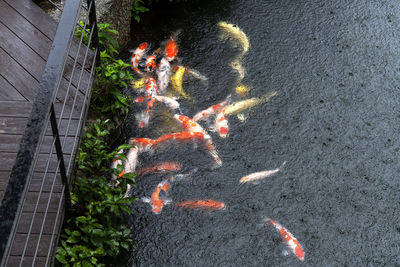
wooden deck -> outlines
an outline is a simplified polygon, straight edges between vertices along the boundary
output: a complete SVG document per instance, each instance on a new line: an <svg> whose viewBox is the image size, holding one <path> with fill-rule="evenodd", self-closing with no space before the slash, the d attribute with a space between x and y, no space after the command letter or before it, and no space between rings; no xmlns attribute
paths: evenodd
<svg viewBox="0 0 400 267"><path fill-rule="evenodd" d="M32 107L57 27L57 23L39 8L36 4L29 0L0 0L0 170L0 202L3 198L7 184ZM55 175L57 167L57 160L54 149L51 157L49 170L46 175L45 179L43 178L53 142L53 136L49 125L34 172L32 180L27 182L26 193L22 210L22 215L15 229L16 233L8 261L6 266L19 266L24 249L26 250L22 266L31 265L39 237L39 233L42 232L34 266L45 266L48 256L53 254L62 217L57 212L63 206L62 195L62 183L59 174ZM76 149L79 142L81 129L84 122L79 118L84 117L88 102L86 91L91 82L90 67L93 61L93 55L92 51L84 68L82 81L78 83L83 55L81 51L76 55L78 44L73 41L58 94L55 107L57 118L61 117L62 102L67 99L62 118L60 129L61 144L65 143L64 150L64 160L71 173L73 162L69 159L74 158ZM78 61L77 73L71 74L72 67L76 56ZM71 85L67 96L66 89L70 82ZM76 92L77 94L76 103L73 105ZM30 237L27 243L27 235L30 231ZM56 178L53 186L54 176ZM39 192L42 192L39 199Z"/></svg>

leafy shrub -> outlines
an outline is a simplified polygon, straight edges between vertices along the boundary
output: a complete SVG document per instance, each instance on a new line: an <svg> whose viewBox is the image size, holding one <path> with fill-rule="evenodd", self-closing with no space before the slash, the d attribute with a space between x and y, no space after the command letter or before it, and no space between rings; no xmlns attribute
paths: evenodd
<svg viewBox="0 0 400 267"><path fill-rule="evenodd" d="M117 153L121 149L127 149L133 147L129 145L122 145L114 150L110 149L110 129L115 128L115 121L128 111L129 99L122 93L121 88L127 86L126 81L132 79L129 69L129 65L118 59L113 58L117 55L118 45L110 34L119 34L115 30L109 29L109 24L99 24L99 40L101 63L96 69L97 79L94 86L92 95L91 110L95 112L97 119L89 124L80 145L76 161L77 167L71 193L72 209L64 223L59 245L56 254L57 263L66 266L104 266L110 258L120 255L124 251L128 251L132 242L130 238L131 232L129 228L122 224L121 219L122 213L130 214L129 204L133 203L134 198L124 197L128 185L135 186L134 173L127 173L118 177L124 168L121 163L114 169L110 169L110 163L115 159L127 160L124 154ZM77 28L76 37L81 37L87 45L89 33L88 29L83 33L82 28ZM109 181L106 177L112 174L119 179Z"/></svg>

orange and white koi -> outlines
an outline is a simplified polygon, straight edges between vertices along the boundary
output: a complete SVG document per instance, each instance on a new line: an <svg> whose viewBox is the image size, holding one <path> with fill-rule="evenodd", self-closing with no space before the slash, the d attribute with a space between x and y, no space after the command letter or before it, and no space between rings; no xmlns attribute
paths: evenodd
<svg viewBox="0 0 400 267"><path fill-rule="evenodd" d="M186 116L182 115L175 114L174 117L175 120L179 123L180 123L183 128L184 129L190 132L201 132L205 134L206 135L208 135L206 131L197 123L191 119Z"/></svg>
<svg viewBox="0 0 400 267"><path fill-rule="evenodd" d="M190 132L199 132L203 134L204 136L204 146L205 148L210 154L214 160L215 164L214 167L218 167L222 165L222 161L219 156L214 145L213 144L211 136L197 123L189 118L183 115L181 115L175 114L174 117L182 126L184 129Z"/></svg>
<svg viewBox="0 0 400 267"><path fill-rule="evenodd" d="M279 172L283 170L283 168L286 163L286 161L284 161L282 165L278 168L271 170L262 171L250 174L245 176L241 178L239 182L241 183L252 182L268 177Z"/></svg>
<svg viewBox="0 0 400 267"><path fill-rule="evenodd" d="M144 42L140 44L136 50L134 50L133 54L132 54L130 63L132 67L135 72L141 75L143 74L142 71L140 71L138 67L139 65L139 60L142 58L148 47L148 43Z"/></svg>
<svg viewBox="0 0 400 267"><path fill-rule="evenodd" d="M142 152L146 152L150 151L152 147L155 143L155 140L154 140L147 138L131 138L129 142L129 144L134 145L136 146L134 147L138 147L139 151Z"/></svg>
<svg viewBox="0 0 400 267"><path fill-rule="evenodd" d="M229 96L222 102L212 106L206 109L199 112L194 116L192 120L196 122L198 121L205 120L206 120L211 116L219 112L230 100L231 95L227 95Z"/></svg>
<svg viewBox="0 0 400 267"><path fill-rule="evenodd" d="M281 225L276 221L269 218L265 218L265 222L268 222L276 228L280 233L282 239L287 245L291 251L296 257L302 261L304 260L305 254L305 253L302 247L298 241L286 228Z"/></svg>
<svg viewBox="0 0 400 267"><path fill-rule="evenodd" d="M226 117L224 112L225 108L223 108L217 115L215 121L215 125L214 127L215 129L218 133L220 137L225 138L228 136L229 132L229 128L228 121Z"/></svg>
<svg viewBox="0 0 400 267"><path fill-rule="evenodd" d="M147 66L145 68L146 72L153 72L156 67L156 64L157 58L160 54L161 50L159 47L157 50L153 52L150 56L147 57L145 65Z"/></svg>
<svg viewBox="0 0 400 267"><path fill-rule="evenodd" d="M176 182L190 176L195 172L198 170L194 168L194 170L186 174L179 174L171 177L165 180L164 180L158 184L151 196L151 198L145 198L147 197L142 198L142 201L146 203L150 203L152 207L152 211L156 214L160 214L164 206L172 202L171 201L171 200L166 198L173 182Z"/></svg>
<svg viewBox="0 0 400 267"><path fill-rule="evenodd" d="M123 149L120 149L118 152L118 153L115 158L114 158L112 163L111 165L111 169L116 169L118 165L122 165L123 163L123 162L118 154L123 154ZM120 177L124 174L124 171L122 171L118 176L118 177L114 175L112 175L112 180L114 180Z"/></svg>
<svg viewBox="0 0 400 267"><path fill-rule="evenodd" d="M147 106L145 112L139 113L141 114L136 115L137 119L139 122L139 128L141 128L145 127L148 123L150 118L150 114L155 101L155 98L154 98L157 94L157 85L155 79L152 77L147 77L145 81L146 83L146 90Z"/></svg>
<svg viewBox="0 0 400 267"><path fill-rule="evenodd" d="M151 166L142 168L137 171L136 172L137 175L145 175L151 173L162 173L181 170L182 166L181 163L168 161L166 162L157 163Z"/></svg>
<svg viewBox="0 0 400 267"><path fill-rule="evenodd" d="M160 93L160 95L164 95L168 85L171 73L171 67L169 62L165 57L161 59L159 66L156 72L158 81L158 85Z"/></svg>
<svg viewBox="0 0 400 267"><path fill-rule="evenodd" d="M178 46L176 42L177 35L180 33L173 33L170 38L167 42L165 46L165 58L170 62L174 60L177 56L178 52Z"/></svg>
<svg viewBox="0 0 400 267"><path fill-rule="evenodd" d="M158 96L155 96L155 100L163 103L169 108L172 110L174 110L178 109L181 114L180 106L179 102L176 101L174 97L160 96L156 95Z"/></svg>
<svg viewBox="0 0 400 267"><path fill-rule="evenodd" d="M211 210L218 210L225 209L226 207L224 203L209 199L204 199L206 200L190 200L176 203L175 205L179 207L181 207L187 209L191 208L192 209Z"/></svg>

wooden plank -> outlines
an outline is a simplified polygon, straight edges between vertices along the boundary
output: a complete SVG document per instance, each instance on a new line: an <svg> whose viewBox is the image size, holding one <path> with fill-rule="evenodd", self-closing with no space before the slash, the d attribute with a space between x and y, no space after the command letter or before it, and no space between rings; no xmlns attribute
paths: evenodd
<svg viewBox="0 0 400 267"><path fill-rule="evenodd" d="M0 171L0 190L5 190L6 187L8 182L9 177L11 172L9 171Z"/></svg>
<svg viewBox="0 0 400 267"><path fill-rule="evenodd" d="M29 230L32 220L33 224L31 229L31 233L34 234L39 234L42 227L43 222L44 224L43 233L46 234L52 234L54 225L56 224L56 219L57 213L51 212L47 213L47 216L45 213L39 212L38 211L35 215L33 212L26 212L22 213L21 219L16 229L17 233L25 234L29 232Z"/></svg>
<svg viewBox="0 0 400 267"><path fill-rule="evenodd" d="M49 54L50 49L52 41L27 20L22 16L13 8L6 3L0 0L0 21L5 25L17 36L23 41L44 60L46 61Z"/></svg>
<svg viewBox="0 0 400 267"><path fill-rule="evenodd" d="M28 191L33 192L39 192L41 188L42 192L50 192L52 191L58 193L62 192L63 188L63 184L62 182L60 173L50 172L52 173L47 173L45 177L44 178L44 173L34 173L29 186Z"/></svg>
<svg viewBox="0 0 400 267"><path fill-rule="evenodd" d="M0 171L4 172L9 171L11 171L16 159L16 153L12 153L2 152L0 154Z"/></svg>
<svg viewBox="0 0 400 267"><path fill-rule="evenodd" d="M27 118L20 118L4 117L0 117L0 134L23 134L27 123ZM68 136L75 136L76 130L78 128L79 120L72 119L70 123L70 126L68 132ZM68 120L67 119L63 119L60 126L59 131L62 137L65 133L67 129ZM52 133L50 129L46 130L46 135L52 135Z"/></svg>
<svg viewBox="0 0 400 267"><path fill-rule="evenodd" d="M16 61L8 54L7 54L5 50L1 48L1 43L0 46L0 74L22 95L29 101L33 101L37 94L39 86L39 82L25 69ZM1 111L0 114L4 114ZM1 29L1 22L0 27ZM0 37L1 38L2 33Z"/></svg>
<svg viewBox="0 0 400 267"><path fill-rule="evenodd" d="M11 6L16 10L23 16L33 24L44 34L52 41L55 35L57 26L57 22L53 19L46 13L36 4L32 1L26 1L4 0Z"/></svg>
<svg viewBox="0 0 400 267"><path fill-rule="evenodd" d="M51 194L51 199L50 197L50 193L48 192L42 192L41 194L38 192L27 192L25 198L25 203L22 212L25 213L33 212L36 206L37 213L38 212L45 212L47 207L49 213L50 212L57 212L59 208L59 204L61 196L61 193L55 193ZM49 204L48 209L47 206L48 202Z"/></svg>
<svg viewBox="0 0 400 267"><path fill-rule="evenodd" d="M26 101L26 100L10 83L5 79L1 76L1 72L0 75L0 100L7 101Z"/></svg>
<svg viewBox="0 0 400 267"><path fill-rule="evenodd" d="M21 256L10 256L9 255L8 260L6 267L11 267L20 266L21 260L22 260ZM34 267L42 267L46 265L46 262L47 258L45 257L36 257ZM23 261L21 265L22 267L32 266L33 261L33 257L29 256L31 257L24 257Z"/></svg>
<svg viewBox="0 0 400 267"><path fill-rule="evenodd" d="M32 109L32 103L28 102L18 102L18 104L12 101L0 101L0 117L8 117L21 118L25 118L29 117L30 114ZM0 52L1 54L1 50L0 48Z"/></svg>
<svg viewBox="0 0 400 267"><path fill-rule="evenodd" d="M28 237L27 234L16 234L15 237L14 241L11 248L10 254L11 256L15 256L22 255L25 243L26 243ZM41 238L38 251L38 256L47 256L47 255L49 248L51 237L51 235L42 235ZM32 234L29 238L26 252L26 256L33 256L35 252L36 246L38 242L38 234Z"/></svg>
<svg viewBox="0 0 400 267"><path fill-rule="evenodd" d="M49 16L35 4L31 1L26 1L4 0L11 6L19 13L23 16L34 25L39 30L51 40L54 38L58 24ZM71 44L69 55L73 59L75 58L76 52L78 49L78 44L79 40L74 39ZM79 49L79 62L82 62L86 49ZM89 63L93 62L94 56L94 52L89 50L88 55ZM90 71L90 67L85 63L85 68Z"/></svg>
<svg viewBox="0 0 400 267"><path fill-rule="evenodd" d="M39 82L41 78L45 65L45 61L34 51L26 44L7 28L4 24L0 22L0 33L1 31L0 40L0 46L16 61L29 73Z"/></svg>
<svg viewBox="0 0 400 267"><path fill-rule="evenodd" d="M15 135L1 134L0 137L0 152L18 152L20 143L22 138L22 135ZM40 152L41 153L49 153L53 144L54 138L51 136L45 136L43 142ZM66 148L64 152L64 153L69 154L70 154L71 149L74 143L75 138L73 137L67 137L67 139L64 146ZM64 142L64 138L61 138L61 143L63 146ZM53 151L55 151L55 148L53 148Z"/></svg>

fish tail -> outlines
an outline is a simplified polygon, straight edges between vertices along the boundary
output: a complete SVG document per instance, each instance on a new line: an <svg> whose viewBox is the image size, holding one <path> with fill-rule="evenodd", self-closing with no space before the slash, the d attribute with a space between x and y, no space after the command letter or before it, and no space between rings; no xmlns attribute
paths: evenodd
<svg viewBox="0 0 400 267"><path fill-rule="evenodd" d="M286 165L287 161L285 160L279 168L279 171L283 171L284 166Z"/></svg>

